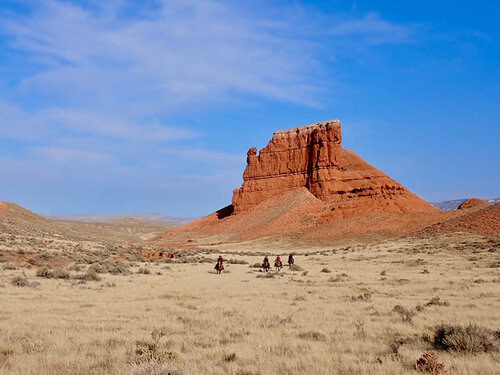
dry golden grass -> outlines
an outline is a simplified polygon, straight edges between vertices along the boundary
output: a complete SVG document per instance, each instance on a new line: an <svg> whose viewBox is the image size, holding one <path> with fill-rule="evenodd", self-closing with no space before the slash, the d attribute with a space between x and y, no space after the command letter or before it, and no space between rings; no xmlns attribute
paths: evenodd
<svg viewBox="0 0 500 375"><path fill-rule="evenodd" d="M226 250L225 258L246 260L249 264L226 264L226 273L219 276L214 273L213 263L136 263L126 275L101 274L102 281L92 281L36 277L36 269L0 269L0 374L126 374L141 375L164 374L418 374L416 363L424 352L434 351L450 374L500 374L500 353L495 350L474 354L448 352L432 347L433 329L440 324L474 324L495 331L500 329L500 292L499 242L469 235L455 235L441 238L392 240L376 244L340 248L296 254L295 259L301 270L293 272L286 267L273 277L258 278L260 270L252 267L261 257ZM25 274L28 286L17 286L10 281ZM204 254L215 260L218 253ZM151 273L137 273L143 267ZM275 256L275 247L268 255ZM320 272L326 267L331 273Z"/></svg>

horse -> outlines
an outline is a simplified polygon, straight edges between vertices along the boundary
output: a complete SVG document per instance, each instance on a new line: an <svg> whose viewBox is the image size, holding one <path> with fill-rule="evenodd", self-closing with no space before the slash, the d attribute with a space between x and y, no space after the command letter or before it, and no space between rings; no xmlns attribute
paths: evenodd
<svg viewBox="0 0 500 375"><path fill-rule="evenodd" d="M214 268L215 269L217 274L221 274L224 269L223 262L223 260L221 256L218 259L216 264Z"/></svg>
<svg viewBox="0 0 500 375"><path fill-rule="evenodd" d="M264 259L264 260L262 264L262 269L265 271L263 272L268 272L270 268L270 264L268 259L267 256Z"/></svg>
<svg viewBox="0 0 500 375"><path fill-rule="evenodd" d="M282 267L282 263L280 257L278 256L275 261L274 265L276 269L276 272L279 272L280 271Z"/></svg>

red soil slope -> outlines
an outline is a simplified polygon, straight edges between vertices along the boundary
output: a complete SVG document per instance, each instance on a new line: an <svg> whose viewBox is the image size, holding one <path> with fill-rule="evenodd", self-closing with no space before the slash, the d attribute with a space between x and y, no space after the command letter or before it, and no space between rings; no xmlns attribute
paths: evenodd
<svg viewBox="0 0 500 375"><path fill-rule="evenodd" d="M5 203L1 202L0 203L0 211L3 211L8 209L7 205Z"/></svg>
<svg viewBox="0 0 500 375"><path fill-rule="evenodd" d="M420 233L423 235L453 232L464 232L475 233L485 235L500 235L500 204L481 206L467 210L461 215L445 221L438 223L427 228Z"/></svg>
<svg viewBox="0 0 500 375"><path fill-rule="evenodd" d="M174 246L185 245L194 238L206 237L212 239L219 237L221 242L236 242L246 240L251 240L279 235L285 235L291 239L304 243L319 244L341 242L351 239L355 239L365 242L370 242L384 238L396 236L423 229L428 226L458 215L456 212L437 212L407 213L381 212L363 215L358 215L339 220L325 220L325 216L329 215L330 209L329 204L315 197L306 188L300 188L293 191L286 192L271 198L254 207L234 215L229 215L230 207L217 212L166 233L156 239L156 243L165 246L170 245ZM213 244L210 239L206 244Z"/></svg>

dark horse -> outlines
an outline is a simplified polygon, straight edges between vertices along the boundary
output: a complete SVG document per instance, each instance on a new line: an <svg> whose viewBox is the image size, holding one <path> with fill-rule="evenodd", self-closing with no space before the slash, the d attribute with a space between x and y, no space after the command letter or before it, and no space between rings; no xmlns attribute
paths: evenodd
<svg viewBox="0 0 500 375"><path fill-rule="evenodd" d="M270 268L270 264L269 260L267 256L265 256L262 264L262 269L263 267L264 272L268 272Z"/></svg>
<svg viewBox="0 0 500 375"><path fill-rule="evenodd" d="M221 274L224 269L223 262L223 260L222 256L219 256L219 257L216 264L214 268L216 270L217 274Z"/></svg>

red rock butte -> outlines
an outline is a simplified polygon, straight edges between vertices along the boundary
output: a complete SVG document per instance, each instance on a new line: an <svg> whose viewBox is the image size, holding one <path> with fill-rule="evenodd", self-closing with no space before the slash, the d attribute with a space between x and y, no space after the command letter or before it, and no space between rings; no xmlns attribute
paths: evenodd
<svg viewBox="0 0 500 375"><path fill-rule="evenodd" d="M367 163L354 153L342 147L341 123L338 119L275 132L269 144L257 154L257 148L250 148L247 154L247 166L243 175L243 183L241 188L234 190L232 203L234 214L250 209L275 196L296 189L307 188L315 197L329 204L329 213L322 218L326 220L339 219L376 212L425 212L438 211L435 207L417 196L382 172Z"/></svg>

